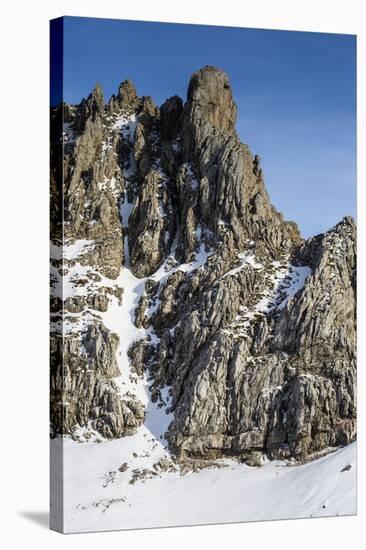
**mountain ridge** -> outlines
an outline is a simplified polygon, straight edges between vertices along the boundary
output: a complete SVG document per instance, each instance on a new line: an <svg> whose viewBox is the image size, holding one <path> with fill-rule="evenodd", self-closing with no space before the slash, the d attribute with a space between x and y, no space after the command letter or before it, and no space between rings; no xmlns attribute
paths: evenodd
<svg viewBox="0 0 366 550"><path fill-rule="evenodd" d="M114 382L121 368L131 372L136 386L145 376L152 400L173 416L166 436L170 452L179 460L210 460L231 455L252 464L264 454L274 459L294 457L300 461L324 449L349 443L356 437L356 427L355 224L348 216L324 234L303 240L295 223L285 221L269 200L258 155L252 156L248 146L241 143L235 131L236 107L227 75L214 67L205 67L191 77L185 104L177 95L169 98L158 109L150 97L138 97L133 83L127 79L106 105L99 85L77 106L62 105L51 113L54 132L50 154L62 156L63 179L57 162L51 175L51 210L59 214L51 219L52 260L51 411L51 434L75 434L76 428L87 425L106 438L133 435L146 420L146 407L130 385L128 392ZM128 269L139 289L129 312L137 336L126 351L129 364L117 365L116 355L123 342L123 330L117 335L106 328L102 318L116 301L124 302L126 287L112 284ZM73 257L67 257L73 246L78 249ZM168 387L169 403L162 397Z"/></svg>

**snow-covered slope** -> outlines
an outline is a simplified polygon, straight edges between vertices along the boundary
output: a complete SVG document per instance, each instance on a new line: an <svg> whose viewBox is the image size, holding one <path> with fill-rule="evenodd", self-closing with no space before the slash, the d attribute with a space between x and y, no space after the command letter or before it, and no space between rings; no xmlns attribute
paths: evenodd
<svg viewBox="0 0 366 550"><path fill-rule="evenodd" d="M141 432L130 438L100 443L77 444L70 439L64 441L64 463L65 531L70 532L218 523L343 515L356 514L356 443L352 444L327 456L306 464L292 466L282 462L266 462L261 468L253 468L233 461L221 462L226 468L212 468L182 475L177 472L162 472L150 479L129 483L131 469L121 473L118 469L126 460L134 460L132 467L143 467L147 460L142 457L133 459L133 452L141 453L145 434ZM61 445L60 440L53 440L52 445Z"/></svg>
<svg viewBox="0 0 366 550"><path fill-rule="evenodd" d="M71 532L244 521L271 519L352 514L356 513L356 443L305 465L294 465L290 462L266 461L262 467L255 468L230 460L217 461L215 465L198 471L185 473L172 462L164 435L173 416L165 412L170 399L168 387L161 394L166 406L151 401L147 378L140 378L130 369L127 351L133 342L148 335L155 338L150 329L137 328L134 323L135 311L145 285L145 280L136 278L127 267L123 267L117 280L111 281L104 277L99 284L104 285L112 284L124 289L122 302L114 297L107 311L100 314L104 325L119 336L120 340L117 356L121 376L115 379L122 396L129 394L142 401L146 409L145 421L135 435L111 441L103 440L89 428L81 428L74 433L81 438L77 442L70 437L52 440L51 445L64 455L64 531ZM84 243L75 242L63 251L66 258L73 253L73 259L83 252ZM163 266L152 277L161 281L169 272L169 267ZM80 293L80 288L67 284L68 294ZM203 261L199 252L193 265L196 269ZM74 270L81 266L77 262ZM290 296L293 285L289 285ZM342 470L350 465L350 469Z"/></svg>

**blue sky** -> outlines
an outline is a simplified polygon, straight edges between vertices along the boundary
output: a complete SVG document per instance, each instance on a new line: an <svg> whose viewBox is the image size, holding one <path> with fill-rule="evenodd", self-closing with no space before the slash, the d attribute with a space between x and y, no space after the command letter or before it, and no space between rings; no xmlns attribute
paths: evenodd
<svg viewBox="0 0 366 550"><path fill-rule="evenodd" d="M356 38L350 35L328 34L190 25L66 17L64 27L64 100L75 104L87 96L97 81L102 85L106 100L117 91L119 83L128 77L134 81L139 95L150 95L159 106L170 95L178 94L185 100L190 75L204 65L214 65L226 71L229 75L238 109L237 129L242 141L261 156L266 185L273 203L289 219L296 221L305 237L325 231L346 215L356 213Z"/></svg>

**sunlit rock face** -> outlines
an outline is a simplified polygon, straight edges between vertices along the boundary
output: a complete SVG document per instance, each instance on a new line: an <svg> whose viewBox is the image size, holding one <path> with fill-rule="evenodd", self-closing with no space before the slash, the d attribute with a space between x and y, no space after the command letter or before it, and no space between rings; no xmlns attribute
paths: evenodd
<svg viewBox="0 0 366 550"><path fill-rule="evenodd" d="M258 156L241 143L235 129L237 110L228 76L216 67L204 67L190 78L186 102L174 95L158 108L150 97L139 97L131 80L124 81L106 105L99 85L81 105L61 106L51 114L55 128L63 111L64 133L53 138L53 152L63 143L63 189L58 188L59 172L51 173L53 218L51 228L53 242L52 275L51 416L53 434L75 434L80 427L90 426L103 437L117 438L135 433L143 423L146 410L138 390L142 380L148 382L151 399L173 416L166 433L170 450L180 460L237 456L251 463L260 452L271 458L304 458L321 450L351 442L356 437L356 304L356 227L348 216L323 235L303 241L295 223L286 221L270 202ZM107 326L112 311L117 321L115 332Z"/></svg>

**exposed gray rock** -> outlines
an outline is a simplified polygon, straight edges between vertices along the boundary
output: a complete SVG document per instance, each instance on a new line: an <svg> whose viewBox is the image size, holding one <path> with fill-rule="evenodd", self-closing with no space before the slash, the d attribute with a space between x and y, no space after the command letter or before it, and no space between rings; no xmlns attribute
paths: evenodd
<svg viewBox="0 0 366 550"><path fill-rule="evenodd" d="M175 216L165 182L158 171L152 169L145 177L134 203L134 207L129 220L129 232L128 236L132 268L133 273L139 277L147 276L156 271L163 261L170 250L175 232Z"/></svg>
<svg viewBox="0 0 366 550"><path fill-rule="evenodd" d="M71 111L69 106L65 105L64 111L66 116L65 118L65 122L73 122L74 128L79 134L85 131L88 121L94 122L102 117L104 113L104 103L103 92L101 87L98 83L87 99L83 99L77 109L74 120L73 120Z"/></svg>
<svg viewBox="0 0 366 550"><path fill-rule="evenodd" d="M168 435L172 447L180 456L215 457L225 454L243 454L253 452L265 452L272 458L305 457L327 447L347 444L354 439L356 431L356 408L355 319L354 277L355 239L353 222L348 218L322 237L317 259L304 287L280 310L275 308L263 314L258 312L244 332L232 322L239 317L244 303L246 308L262 294L263 272L247 268L233 277L228 275L207 292L201 290L201 298L180 323L175 317L175 338L169 342L171 359L158 367L159 376L172 384L174 419ZM305 255L314 242L310 241L304 244L299 254Z"/></svg>
<svg viewBox="0 0 366 550"><path fill-rule="evenodd" d="M122 109L133 109L138 104L138 99L135 87L133 83L130 79L127 79L122 82L119 87L118 94L112 96L109 102L108 108L111 113L119 112Z"/></svg>
<svg viewBox="0 0 366 550"><path fill-rule="evenodd" d="M241 143L235 129L237 111L227 74L213 67L205 67L192 76L185 104L177 95L170 98L158 109L150 97L139 97L131 80L124 81L106 108L99 85L79 106L61 106L53 112L52 155L59 160L60 118L66 112L67 125L63 151L63 168L55 160L51 176L51 198L55 213L51 225L54 242L89 241L76 258L53 259L54 276L51 306L55 327L66 317L71 325L78 317L90 320L86 329L62 340L56 330L51 348L52 422L54 433L72 433L76 427L90 424L106 438L132 434L144 420L143 404L129 395L122 397L113 380L119 374L116 359L118 338L106 329L97 314L106 311L114 299L123 300L120 290L94 284L97 277L116 279L124 263L141 282L142 293L134 313L136 327L146 329L145 337L133 343L128 352L132 373L149 378L152 400L161 401L162 387L171 386L169 409L175 415L166 435L170 449L180 461L202 461L233 455L256 467L261 465L263 457L304 459L328 448L349 443L356 437L356 267L356 227L349 216L326 233L304 241L295 223L284 220L271 203L266 190L259 155L253 155L248 146ZM87 290L64 300L57 288L57 279L79 264L86 270L85 280L73 281ZM59 179L64 170L64 224L59 220L62 209ZM154 280L153 274L160 268L161 278Z"/></svg>
<svg viewBox="0 0 366 550"><path fill-rule="evenodd" d="M94 323L84 334L61 338L54 335L51 341L51 429L53 435L72 433L77 426L83 427L90 425L106 438L120 437L133 434L144 419L144 407L137 399L121 398L112 379L119 374L115 356L118 341L118 337L110 332L100 323Z"/></svg>
<svg viewBox="0 0 366 550"><path fill-rule="evenodd" d="M196 152L206 136L206 129L207 125L214 131L215 129L228 136L236 135L235 127L237 111L236 105L233 100L231 88L228 77L225 73L214 67L206 66L192 76L189 85L187 95L187 102L184 109L183 146L183 154L189 159L193 159Z"/></svg>

